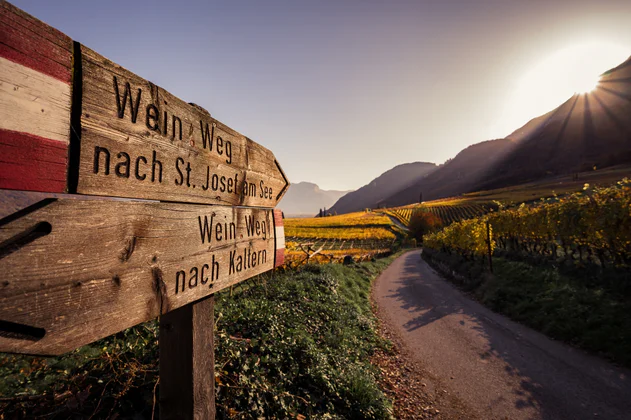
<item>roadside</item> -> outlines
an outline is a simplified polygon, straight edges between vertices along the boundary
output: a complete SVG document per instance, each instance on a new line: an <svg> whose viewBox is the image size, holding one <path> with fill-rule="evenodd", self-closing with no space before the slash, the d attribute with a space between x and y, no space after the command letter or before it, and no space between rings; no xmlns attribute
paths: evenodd
<svg viewBox="0 0 631 420"><path fill-rule="evenodd" d="M428 396L440 413L435 418L532 419L626 419L631 411L631 372L614 366L602 360L550 339L522 325L515 323L471 300L437 274L420 258L419 251L407 253L392 263L377 280L373 287L373 296L382 324L400 338L402 356L428 388ZM449 399L432 398L441 387ZM423 415L423 399L416 409L417 418Z"/></svg>
<svg viewBox="0 0 631 420"><path fill-rule="evenodd" d="M278 271L256 277L216 294L215 319L215 368L217 417L238 419L261 418L336 418L391 419L391 402L378 385L379 370L369 362L377 350L387 351L387 342L377 335L376 321L370 306L371 283L397 256L392 256L371 262L355 264L308 265L296 270ZM0 419L41 417L54 418L152 418L159 414L158 329L156 320L126 330L58 357L45 358L0 353Z"/></svg>
<svg viewBox="0 0 631 420"><path fill-rule="evenodd" d="M378 331L381 337L389 341L392 345L389 351L377 350L371 361L381 372L380 386L391 400L393 405L393 414L396 419L410 420L415 419L477 420L476 416L470 414L465 404L453 395L449 393L441 380L425 370L422 364L415 360L412 350L403 341L400 335L388 322L384 322L373 296L372 302L373 310L380 321Z"/></svg>

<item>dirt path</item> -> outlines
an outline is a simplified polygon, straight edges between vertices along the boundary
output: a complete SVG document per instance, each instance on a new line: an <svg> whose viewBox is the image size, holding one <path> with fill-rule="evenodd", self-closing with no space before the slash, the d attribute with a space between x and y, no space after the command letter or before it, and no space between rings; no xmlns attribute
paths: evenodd
<svg viewBox="0 0 631 420"><path fill-rule="evenodd" d="M631 419L631 372L614 366L556 341L496 314L468 298L432 270L420 257L420 251L413 251L400 256L376 281L372 292L379 316L396 337L426 380L428 392L436 394L441 392L452 397L441 402L439 418L524 419ZM463 405L467 414L462 416Z"/></svg>

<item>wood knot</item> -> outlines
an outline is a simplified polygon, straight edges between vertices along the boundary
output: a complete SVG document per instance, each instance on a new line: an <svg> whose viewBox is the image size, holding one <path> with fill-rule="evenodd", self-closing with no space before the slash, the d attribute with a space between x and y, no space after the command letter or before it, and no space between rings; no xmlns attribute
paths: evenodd
<svg viewBox="0 0 631 420"><path fill-rule="evenodd" d="M159 306L159 311L160 315L161 315L169 311L169 308L167 296L167 291L165 282L163 280L163 274L161 270L157 267L152 267L153 289L156 294Z"/></svg>
<svg viewBox="0 0 631 420"><path fill-rule="evenodd" d="M135 249L136 243L137 238L134 236L128 241L127 241L125 248L119 257L119 258L121 262L125 262L129 260L131 256Z"/></svg>

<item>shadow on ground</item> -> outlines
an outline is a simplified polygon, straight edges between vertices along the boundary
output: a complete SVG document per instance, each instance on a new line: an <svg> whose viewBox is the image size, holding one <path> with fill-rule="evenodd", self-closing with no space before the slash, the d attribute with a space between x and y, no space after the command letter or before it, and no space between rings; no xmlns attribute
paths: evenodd
<svg viewBox="0 0 631 420"><path fill-rule="evenodd" d="M512 411L508 418L566 419L597 418L618 419L631 418L631 386L628 372L614 367L604 361L548 339L542 335L497 315L473 301L433 271L421 258L419 251L403 255L397 278L389 280L385 299L399 306L399 328L404 336L412 336L418 350L419 358L443 359L439 362L422 360L422 364L437 363L434 374L462 367L462 374L477 372L478 377L460 378L468 382L473 394L489 396L488 401L479 404L488 406L491 413ZM478 388L491 384L487 393ZM454 343L463 343L459 349ZM493 378L486 377L492 371ZM454 338L443 336L450 333ZM451 362L453 366L442 366ZM441 325L433 325L440 321Z"/></svg>

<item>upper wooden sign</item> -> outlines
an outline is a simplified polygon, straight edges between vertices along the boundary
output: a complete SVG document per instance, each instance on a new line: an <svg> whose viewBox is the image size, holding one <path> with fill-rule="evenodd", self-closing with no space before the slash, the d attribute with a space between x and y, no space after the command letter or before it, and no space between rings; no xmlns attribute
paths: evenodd
<svg viewBox="0 0 631 420"><path fill-rule="evenodd" d="M31 354L61 354L200 299L231 285L281 265L284 254L284 236L280 211L274 210L172 203L91 199L47 199L0 220L0 352L15 352Z"/></svg>
<svg viewBox="0 0 631 420"><path fill-rule="evenodd" d="M272 152L214 119L204 110L181 100L162 89L104 58L90 49L81 46L83 83L81 125L81 149L77 193L199 203L215 203L246 206L275 207L289 184Z"/></svg>
<svg viewBox="0 0 631 420"><path fill-rule="evenodd" d="M185 102L146 80L115 64L6 2L0 1L0 188L50 192L63 192L193 203L220 204L274 208L287 190L289 183L272 152L214 119L202 108Z"/></svg>

